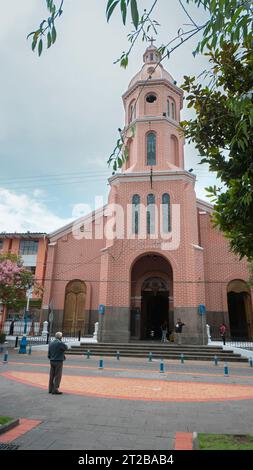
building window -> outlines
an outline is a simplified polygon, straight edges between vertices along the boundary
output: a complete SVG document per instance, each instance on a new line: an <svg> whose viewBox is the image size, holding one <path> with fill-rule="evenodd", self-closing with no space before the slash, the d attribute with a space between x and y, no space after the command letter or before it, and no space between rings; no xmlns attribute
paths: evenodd
<svg viewBox="0 0 253 470"><path fill-rule="evenodd" d="M154 103L157 99L157 96L155 94L151 93L149 93L146 97L146 102L150 103Z"/></svg>
<svg viewBox="0 0 253 470"><path fill-rule="evenodd" d="M172 98L168 98L167 101L167 114L171 119L176 120L176 107L175 102Z"/></svg>
<svg viewBox="0 0 253 470"><path fill-rule="evenodd" d="M167 103L167 114L169 118L170 115L170 101L168 98Z"/></svg>
<svg viewBox="0 0 253 470"><path fill-rule="evenodd" d="M136 115L136 102L134 101L130 104L129 109L129 125L134 119L135 121Z"/></svg>
<svg viewBox="0 0 253 470"><path fill-rule="evenodd" d="M38 240L21 240L20 243L19 250L19 254L22 255L36 255L38 251Z"/></svg>
<svg viewBox="0 0 253 470"><path fill-rule="evenodd" d="M136 194L132 197L132 230L134 234L138 234L139 232L139 228L140 210L140 196Z"/></svg>
<svg viewBox="0 0 253 470"><path fill-rule="evenodd" d="M163 226L163 232L166 233L170 232L171 230L171 225L170 206L170 198L169 194L166 193L162 195L162 208Z"/></svg>
<svg viewBox="0 0 253 470"><path fill-rule="evenodd" d="M3 240L0 240L0 252L3 248Z"/></svg>
<svg viewBox="0 0 253 470"><path fill-rule="evenodd" d="M154 234L155 232L155 197L153 194L149 194L147 197L147 233L150 234Z"/></svg>
<svg viewBox="0 0 253 470"><path fill-rule="evenodd" d="M32 274L35 275L36 269L36 267L34 266L30 266L32 267L25 267L26 270L31 271Z"/></svg>
<svg viewBox="0 0 253 470"><path fill-rule="evenodd" d="M154 132L150 132L147 136L147 165L152 166L152 165L156 165L156 135Z"/></svg>

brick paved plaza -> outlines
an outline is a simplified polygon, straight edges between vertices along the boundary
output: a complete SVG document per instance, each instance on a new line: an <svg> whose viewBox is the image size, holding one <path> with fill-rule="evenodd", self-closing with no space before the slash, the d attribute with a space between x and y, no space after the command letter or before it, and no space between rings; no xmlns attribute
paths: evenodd
<svg viewBox="0 0 253 470"><path fill-rule="evenodd" d="M252 415L253 409L253 369L247 364L229 364L229 377L224 377L224 364L215 365L211 362L186 362L182 364L178 361L165 361L165 373L159 373L160 360L156 360L123 358L119 361L111 357L104 357L104 369L99 370L99 357L68 357L64 367L61 389L64 393L60 396L53 396L47 393L49 366L45 352L35 352L31 355L20 355L15 352L10 355L8 364L0 364L0 387L1 391L0 414L20 418L20 426L0 436L0 442L14 442L21 449L80 449L95 450L126 449L163 450L186 448L189 443L189 433L195 432L232 433L236 434L253 433Z"/></svg>

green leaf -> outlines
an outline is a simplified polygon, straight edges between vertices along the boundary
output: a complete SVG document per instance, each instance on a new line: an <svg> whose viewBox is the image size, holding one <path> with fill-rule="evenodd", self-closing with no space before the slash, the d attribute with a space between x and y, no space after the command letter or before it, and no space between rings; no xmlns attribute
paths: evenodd
<svg viewBox="0 0 253 470"><path fill-rule="evenodd" d="M126 55L127 56L123 56L121 59L120 63L121 67L126 68L127 68L128 64L128 56Z"/></svg>
<svg viewBox="0 0 253 470"><path fill-rule="evenodd" d="M110 4L109 8L108 8L106 16L107 16L107 22L108 22L115 8L119 2L121 0L117 0L113 2L112 1L108 3L110 3Z"/></svg>
<svg viewBox="0 0 253 470"><path fill-rule="evenodd" d="M121 0L121 4L120 5L122 17L123 23L125 26L127 13L127 9L126 5L125 0Z"/></svg>
<svg viewBox="0 0 253 470"><path fill-rule="evenodd" d="M136 0L131 0L131 11L133 23L135 27L136 31L137 30L139 22L139 14Z"/></svg>
<svg viewBox="0 0 253 470"><path fill-rule="evenodd" d="M47 48L50 48L52 43L51 33L49 32L48 31L47 38Z"/></svg>
<svg viewBox="0 0 253 470"><path fill-rule="evenodd" d="M52 32L52 43L54 44L56 40L57 35L55 27L53 25Z"/></svg>
<svg viewBox="0 0 253 470"><path fill-rule="evenodd" d="M38 38L38 36L35 32L33 39L32 46L32 50L34 51L36 47Z"/></svg>
<svg viewBox="0 0 253 470"><path fill-rule="evenodd" d="M42 52L43 46L43 42L41 38L38 45L38 55L40 56Z"/></svg>

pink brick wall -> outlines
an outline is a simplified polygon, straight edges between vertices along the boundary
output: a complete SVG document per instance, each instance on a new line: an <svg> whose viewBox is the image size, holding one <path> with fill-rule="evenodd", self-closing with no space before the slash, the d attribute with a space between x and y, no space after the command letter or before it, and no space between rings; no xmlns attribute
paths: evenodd
<svg viewBox="0 0 253 470"><path fill-rule="evenodd" d="M200 222L201 243L204 249L204 264L206 288L206 301L207 309L211 311L227 311L227 286L231 280L238 279L248 281L249 277L248 262L244 259L240 261L238 256L234 255L229 249L229 244L220 231L219 231L212 226L209 214L199 214Z"/></svg>

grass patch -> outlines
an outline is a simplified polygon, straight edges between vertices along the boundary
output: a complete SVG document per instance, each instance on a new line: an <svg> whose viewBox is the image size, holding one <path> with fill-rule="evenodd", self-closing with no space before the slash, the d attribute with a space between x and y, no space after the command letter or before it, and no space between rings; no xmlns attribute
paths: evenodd
<svg viewBox="0 0 253 470"><path fill-rule="evenodd" d="M13 418L6 416L0 416L0 426L6 424L12 420Z"/></svg>
<svg viewBox="0 0 253 470"><path fill-rule="evenodd" d="M198 436L199 449L202 450L253 450L253 435L237 435L215 434L207 434L199 433Z"/></svg>

